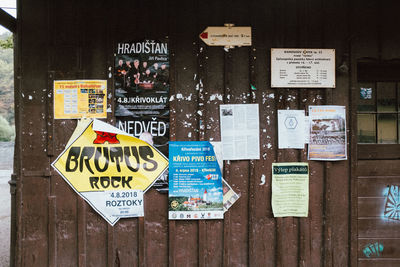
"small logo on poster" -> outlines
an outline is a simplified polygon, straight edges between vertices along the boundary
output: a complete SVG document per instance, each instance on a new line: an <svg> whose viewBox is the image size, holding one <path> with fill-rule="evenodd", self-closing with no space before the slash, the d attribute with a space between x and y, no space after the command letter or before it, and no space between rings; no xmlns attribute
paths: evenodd
<svg viewBox="0 0 400 267"><path fill-rule="evenodd" d="M218 174L209 174L205 177L209 180L218 180Z"/></svg>
<svg viewBox="0 0 400 267"><path fill-rule="evenodd" d="M174 209L178 207L179 203L175 200L171 202L171 207Z"/></svg>
<svg viewBox="0 0 400 267"><path fill-rule="evenodd" d="M105 132L97 131L94 132L97 134L96 138L93 142L93 144L105 144L105 142L108 142L110 144L118 144L120 143L116 136L117 136L117 134Z"/></svg>
<svg viewBox="0 0 400 267"><path fill-rule="evenodd" d="M294 117L287 117L285 120L285 127L288 129L294 129L296 128L298 123L296 118Z"/></svg>

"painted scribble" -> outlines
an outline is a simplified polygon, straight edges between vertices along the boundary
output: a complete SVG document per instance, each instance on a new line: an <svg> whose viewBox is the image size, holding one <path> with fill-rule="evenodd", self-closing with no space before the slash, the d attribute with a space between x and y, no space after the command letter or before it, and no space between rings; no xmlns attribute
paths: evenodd
<svg viewBox="0 0 400 267"><path fill-rule="evenodd" d="M371 243L366 245L363 249L363 251L364 255L368 258L373 257L378 257L382 256L382 251L383 253L384 248L383 244L382 244L378 242L374 242L376 243Z"/></svg>
<svg viewBox="0 0 400 267"><path fill-rule="evenodd" d="M386 200L386 202L384 212L384 217L389 219L396 220L400 220L400 200L399 189L399 185L390 185Z"/></svg>

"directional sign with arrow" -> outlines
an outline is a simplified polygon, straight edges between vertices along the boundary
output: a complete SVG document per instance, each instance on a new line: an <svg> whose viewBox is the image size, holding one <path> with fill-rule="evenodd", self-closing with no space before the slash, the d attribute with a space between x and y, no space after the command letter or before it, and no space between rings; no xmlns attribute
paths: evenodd
<svg viewBox="0 0 400 267"><path fill-rule="evenodd" d="M207 27L199 36L207 45L212 46L223 46L231 48L237 46L251 46L251 27L235 27L231 24L226 24L226 26L218 27Z"/></svg>

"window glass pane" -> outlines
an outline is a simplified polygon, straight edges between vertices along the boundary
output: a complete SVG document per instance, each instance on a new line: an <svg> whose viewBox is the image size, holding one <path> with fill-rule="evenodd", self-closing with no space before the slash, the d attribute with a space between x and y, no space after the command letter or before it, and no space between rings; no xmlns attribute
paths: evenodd
<svg viewBox="0 0 400 267"><path fill-rule="evenodd" d="M358 143L376 143L376 124L375 115L373 114L358 114Z"/></svg>
<svg viewBox="0 0 400 267"><path fill-rule="evenodd" d="M375 105L376 101L375 99L376 97L376 92L375 83L359 83L359 94L358 111L376 111Z"/></svg>
<svg viewBox="0 0 400 267"><path fill-rule="evenodd" d="M392 111L396 111L397 102L396 93L396 83L392 82L378 82L377 85L377 111L379 112Z"/></svg>
<svg viewBox="0 0 400 267"><path fill-rule="evenodd" d="M378 114L378 121L377 125L378 133L378 143L397 143L397 123L398 125L397 118L397 114Z"/></svg>

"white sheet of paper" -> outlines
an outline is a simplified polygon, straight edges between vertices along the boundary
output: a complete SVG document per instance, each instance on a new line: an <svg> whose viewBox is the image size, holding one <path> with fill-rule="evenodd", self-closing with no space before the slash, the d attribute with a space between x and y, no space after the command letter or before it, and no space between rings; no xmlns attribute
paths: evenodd
<svg viewBox="0 0 400 267"><path fill-rule="evenodd" d="M223 160L235 160L256 159L260 159L259 138L259 109L258 104L229 104L225 105L220 105L221 140L222 142Z"/></svg>
<svg viewBox="0 0 400 267"><path fill-rule="evenodd" d="M279 149L304 149L305 139L305 110L278 110L278 143Z"/></svg>

